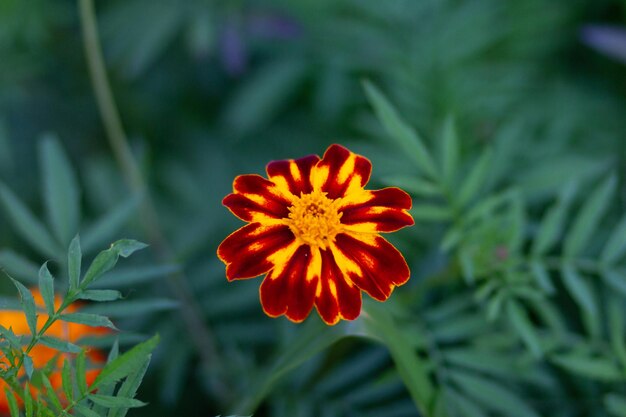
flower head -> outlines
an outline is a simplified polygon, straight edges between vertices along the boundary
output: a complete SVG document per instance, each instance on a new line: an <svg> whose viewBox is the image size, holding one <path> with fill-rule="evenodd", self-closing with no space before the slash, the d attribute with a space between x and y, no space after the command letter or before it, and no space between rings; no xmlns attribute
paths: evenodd
<svg viewBox="0 0 626 417"><path fill-rule="evenodd" d="M218 247L218 256L226 265L227 280L244 279L266 274L260 288L261 303L265 313L273 318L283 315L295 322L302 322L315 306L323 320L330 325L335 324L341 319L353 320L361 313L361 290L380 302L386 300L396 286L404 284L409 278L409 268L401 253L381 236L381 232L392 232L414 223L408 211L412 204L410 196L398 188L386 188L379 190L364 190L370 176L372 166L369 160L339 145L331 145L322 158L312 155L297 159L270 162L267 167L267 179L258 175L242 175L235 178L233 192L224 198L223 203L235 215L249 224L232 233Z"/></svg>
<svg viewBox="0 0 626 417"><path fill-rule="evenodd" d="M48 376L53 387L62 395L62 381L61 370L67 353L61 353L56 350L38 343L30 351L29 355L32 360L34 370L40 370L45 368L53 370ZM45 335L69 342L76 343L79 339L89 336L95 336L109 333L110 329L102 328L96 328L80 324L57 321L46 330ZM2 310L0 314L0 324L6 328L10 328L18 336L31 334L23 311L13 310ZM9 415L9 408L5 393L5 389L8 385L4 380L0 380L0 416ZM103 363L105 358L103 353L94 349L87 351L87 356L93 364ZM37 289L31 289L37 308L44 308L43 298ZM48 315L44 313L39 313L37 319L37 330L41 328L48 319ZM99 373L98 369L87 370L86 380L89 385ZM69 313L75 312L79 309L71 304L64 312ZM1 367L9 365L7 357L1 357L0 362ZM55 297L55 308L59 308L61 304L61 297ZM31 385L31 394L35 396L37 392L36 386ZM20 371L20 375L24 375L23 367Z"/></svg>

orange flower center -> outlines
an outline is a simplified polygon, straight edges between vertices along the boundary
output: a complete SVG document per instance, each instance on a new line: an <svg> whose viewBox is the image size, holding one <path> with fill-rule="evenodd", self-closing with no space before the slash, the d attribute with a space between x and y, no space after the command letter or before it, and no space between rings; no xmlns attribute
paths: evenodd
<svg viewBox="0 0 626 417"><path fill-rule="evenodd" d="M341 231L341 225L340 221L341 215L338 211L339 200L333 200L326 197L326 193L315 191L311 193L302 195L292 205L289 209L289 213L287 223L294 235L305 243L314 246L326 249L330 242L334 241L335 235Z"/></svg>

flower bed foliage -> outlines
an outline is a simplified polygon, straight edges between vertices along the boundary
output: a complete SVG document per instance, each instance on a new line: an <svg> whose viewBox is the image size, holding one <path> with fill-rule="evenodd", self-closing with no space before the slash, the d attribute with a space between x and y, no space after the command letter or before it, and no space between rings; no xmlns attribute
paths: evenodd
<svg viewBox="0 0 626 417"><path fill-rule="evenodd" d="M0 10L0 416L202 416L445 417L626 416L626 200L625 3L621 1L376 0L226 1L187 0L43 1L2 0Z"/></svg>

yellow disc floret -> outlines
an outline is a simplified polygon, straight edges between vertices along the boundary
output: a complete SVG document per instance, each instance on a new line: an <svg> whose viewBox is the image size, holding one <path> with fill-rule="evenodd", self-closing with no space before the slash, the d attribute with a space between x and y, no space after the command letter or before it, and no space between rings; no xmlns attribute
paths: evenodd
<svg viewBox="0 0 626 417"><path fill-rule="evenodd" d="M302 194L292 205L289 209L289 214L286 223L297 238L309 245L326 249L329 243L333 241L337 233L341 232L341 225L340 221L341 215L337 210L340 200L333 200L326 197L326 193L315 191L309 194Z"/></svg>

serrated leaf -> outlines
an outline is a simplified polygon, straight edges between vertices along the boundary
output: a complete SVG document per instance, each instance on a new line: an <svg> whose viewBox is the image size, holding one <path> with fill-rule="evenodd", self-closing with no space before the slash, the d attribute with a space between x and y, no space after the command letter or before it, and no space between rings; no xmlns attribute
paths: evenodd
<svg viewBox="0 0 626 417"><path fill-rule="evenodd" d="M611 176L594 190L586 201L576 217L564 241L564 256L571 258L577 256L587 245L600 220L604 214L610 202L616 186L616 178Z"/></svg>
<svg viewBox="0 0 626 417"><path fill-rule="evenodd" d="M458 370L455 370L449 373L451 379L468 395L488 409L499 412L509 416L520 417L540 417L535 411L527 405L526 401L500 383L492 381L480 375Z"/></svg>
<svg viewBox="0 0 626 417"><path fill-rule="evenodd" d="M527 348L528 348L535 358L540 359L543 355L543 350L534 327L531 322L526 311L520 305L517 301L510 299L507 303L507 312L509 319L513 325L513 326L524 342Z"/></svg>
<svg viewBox="0 0 626 417"><path fill-rule="evenodd" d="M613 361L608 358L598 357L589 357L572 353L570 354L551 355L550 360L557 365L569 371L591 379L603 381L614 381L623 380L625 375L620 370Z"/></svg>
<svg viewBox="0 0 626 417"><path fill-rule="evenodd" d="M135 372L129 375L124 381L117 392L118 396L129 398L134 398L139 387L144 377L150 363L151 355L148 355L142 366ZM110 410L107 417L125 417L128 411L128 408L115 408Z"/></svg>
<svg viewBox="0 0 626 417"><path fill-rule="evenodd" d="M147 358L159 342L158 334L147 341L137 345L122 355L110 361L102 370L98 375L91 386L92 390L101 386L118 381L141 368Z"/></svg>
<svg viewBox="0 0 626 417"><path fill-rule="evenodd" d="M62 388L67 400L73 403L74 393L72 375L72 369L70 363L66 357L63 362L62 371L61 369Z"/></svg>
<svg viewBox="0 0 626 417"><path fill-rule="evenodd" d="M615 263L626 254L626 215L624 215L618 224L613 230L609 239L604 247L600 257L601 262L607 264L613 264Z"/></svg>
<svg viewBox="0 0 626 417"><path fill-rule="evenodd" d="M80 239L77 234L70 243L68 251L67 260L68 264L69 286L70 290L74 290L78 288L80 280L81 270L82 256L82 252L80 243Z"/></svg>
<svg viewBox="0 0 626 417"><path fill-rule="evenodd" d="M82 416L87 417L102 417L102 416L99 412L94 411L87 407L79 403L74 406L74 410L79 412Z"/></svg>
<svg viewBox="0 0 626 417"><path fill-rule="evenodd" d="M367 96L378 118L387 132L413 161L418 169L426 174L431 178L437 178L438 175L436 167L432 157L420 138L413 128L403 121L397 111L378 88L368 81L364 81L363 85Z"/></svg>
<svg viewBox="0 0 626 417"><path fill-rule="evenodd" d="M47 262L40 267L39 273L39 289L45 305L47 313L51 316L55 313L54 281L52 276L47 267Z"/></svg>
<svg viewBox="0 0 626 417"><path fill-rule="evenodd" d="M0 336L9 342L10 345L15 349L21 350L22 346L18 337L11 330L6 328L0 324Z"/></svg>
<svg viewBox="0 0 626 417"><path fill-rule="evenodd" d="M80 217L79 190L76 178L68 158L58 140L55 136L48 134L43 137L39 147L40 164L42 169L42 182L44 187L43 192L49 222L59 242L66 245L77 231Z"/></svg>
<svg viewBox="0 0 626 417"><path fill-rule="evenodd" d="M56 393L55 389L52 385L49 379L45 373L41 373L41 379L45 389L45 398L51 402L53 406L60 410L64 409Z"/></svg>
<svg viewBox="0 0 626 417"><path fill-rule="evenodd" d="M123 239L125 240L119 240L113 243L110 248L99 253L89 267L85 275L81 284L82 288L86 288L92 283L99 278L106 272L113 268L116 264L120 256L127 257L136 251L147 247L146 244L133 240Z"/></svg>
<svg viewBox="0 0 626 417"><path fill-rule="evenodd" d="M110 241L134 215L142 199L142 196L135 196L127 201L123 202L112 209L81 233L82 237L82 249L87 253L96 248Z"/></svg>
<svg viewBox="0 0 626 417"><path fill-rule="evenodd" d="M11 223L20 236L42 254L53 258L58 256L61 250L46 228L12 192L10 189L0 182L0 203L4 206Z"/></svg>
<svg viewBox="0 0 626 417"><path fill-rule="evenodd" d="M26 317L27 323L33 337L37 331L37 320L36 307L33 296L30 290L23 285L19 282L10 277L10 278L13 283L17 288L20 296L20 303L22 307L24 313Z"/></svg>
<svg viewBox="0 0 626 417"><path fill-rule="evenodd" d="M117 330L115 326L107 317L94 314L84 313L69 313L60 315L59 318L60 320L73 323L82 324L93 327L105 327Z"/></svg>
<svg viewBox="0 0 626 417"><path fill-rule="evenodd" d="M62 352L77 353L81 352L81 348L73 343L49 336L45 335L38 339L40 343L55 350Z"/></svg>

